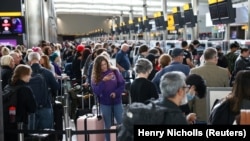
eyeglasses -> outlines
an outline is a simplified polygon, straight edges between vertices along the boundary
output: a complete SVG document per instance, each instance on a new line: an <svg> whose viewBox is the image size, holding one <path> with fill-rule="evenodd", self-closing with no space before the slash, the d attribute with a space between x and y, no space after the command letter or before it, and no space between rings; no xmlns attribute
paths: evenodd
<svg viewBox="0 0 250 141"><path fill-rule="evenodd" d="M186 86L181 87L184 89L185 89L186 92L190 90L189 89L192 87L190 85L186 85Z"/></svg>

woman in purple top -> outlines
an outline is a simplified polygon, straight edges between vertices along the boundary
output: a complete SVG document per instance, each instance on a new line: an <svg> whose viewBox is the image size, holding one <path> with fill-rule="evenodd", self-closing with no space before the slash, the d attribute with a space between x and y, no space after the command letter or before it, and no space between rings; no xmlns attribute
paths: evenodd
<svg viewBox="0 0 250 141"><path fill-rule="evenodd" d="M110 123L113 121L112 116L112 111L117 124L120 124L122 121L122 115L123 111L122 102L122 93L124 92L125 86L125 82L121 74L118 70L118 69L112 67L106 57L102 55L100 55L95 58L93 66L91 82L94 94L96 95L99 100L100 105L100 109L102 113L103 119L104 117L105 127L106 129L110 129L113 123ZM110 141L110 135L106 133L106 141Z"/></svg>

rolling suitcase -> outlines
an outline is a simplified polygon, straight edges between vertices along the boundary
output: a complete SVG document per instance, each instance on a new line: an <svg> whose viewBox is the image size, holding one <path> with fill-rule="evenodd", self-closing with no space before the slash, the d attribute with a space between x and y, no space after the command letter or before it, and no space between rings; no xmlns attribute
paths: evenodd
<svg viewBox="0 0 250 141"><path fill-rule="evenodd" d="M110 141L117 141L117 133L111 133L110 136ZM111 126L110 130L111 129L117 129L117 127L118 126L115 125Z"/></svg>
<svg viewBox="0 0 250 141"><path fill-rule="evenodd" d="M62 131L63 129L63 114L64 112L62 103L58 101L55 101L55 103L53 103L54 120L54 129L57 130ZM58 140L62 140L63 139L63 135L62 134L60 135L58 134L57 136Z"/></svg>
<svg viewBox="0 0 250 141"><path fill-rule="evenodd" d="M77 119L76 130L103 130L104 128L104 121L101 115L100 114L100 108L98 104L97 105L97 113L96 115L91 113L92 114L86 114L82 116L81 116ZM87 134L83 135L77 135L77 141L104 141L105 139L105 134Z"/></svg>
<svg viewBox="0 0 250 141"><path fill-rule="evenodd" d="M88 98L88 105L90 106L86 107L84 106L85 104L85 95L82 93L81 97L82 101L81 103L82 107L77 109L76 108L75 120L74 118L75 124L77 127L76 121L77 123L77 119L81 116L83 116L83 115L92 113L91 100L92 99ZM92 97L94 97L93 95Z"/></svg>
<svg viewBox="0 0 250 141"><path fill-rule="evenodd" d="M104 123L103 118L96 115L91 114L87 114L87 115L82 116L77 119L77 130L103 130L104 128ZM77 135L77 141L104 141L105 139L105 135L103 134L86 134L84 135Z"/></svg>

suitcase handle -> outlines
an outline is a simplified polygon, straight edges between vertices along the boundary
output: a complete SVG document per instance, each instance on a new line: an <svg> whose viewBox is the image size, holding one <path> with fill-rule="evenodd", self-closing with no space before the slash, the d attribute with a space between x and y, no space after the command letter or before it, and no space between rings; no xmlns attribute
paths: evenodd
<svg viewBox="0 0 250 141"><path fill-rule="evenodd" d="M100 120L102 119L102 115L100 113L100 109L99 98L100 97L96 96L96 100L97 112L97 119Z"/></svg>
<svg viewBox="0 0 250 141"><path fill-rule="evenodd" d="M111 105L111 125L114 125L114 98L111 97L112 104Z"/></svg>

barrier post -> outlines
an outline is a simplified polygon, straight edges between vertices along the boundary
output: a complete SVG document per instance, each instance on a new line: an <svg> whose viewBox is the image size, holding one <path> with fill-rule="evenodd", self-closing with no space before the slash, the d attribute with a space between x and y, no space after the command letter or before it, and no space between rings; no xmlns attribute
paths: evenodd
<svg viewBox="0 0 250 141"><path fill-rule="evenodd" d="M68 111L67 109L69 108L66 106L64 106L64 116L65 124L65 128L68 128L69 126L69 117L68 114L69 116Z"/></svg>
<svg viewBox="0 0 250 141"><path fill-rule="evenodd" d="M18 141L24 141L24 134L23 133L19 133L18 136ZM23 130L23 122L19 122L18 125L18 130Z"/></svg>
<svg viewBox="0 0 250 141"><path fill-rule="evenodd" d="M65 129L66 133L66 141L71 141L72 139L72 129L69 127Z"/></svg>

